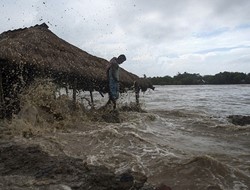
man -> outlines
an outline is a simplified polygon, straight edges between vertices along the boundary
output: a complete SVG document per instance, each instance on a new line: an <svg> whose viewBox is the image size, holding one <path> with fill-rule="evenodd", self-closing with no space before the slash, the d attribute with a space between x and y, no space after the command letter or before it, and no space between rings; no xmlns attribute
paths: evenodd
<svg viewBox="0 0 250 190"><path fill-rule="evenodd" d="M118 58L115 57L110 60L110 63L107 69L107 76L109 91L109 99L106 105L110 104L112 102L113 104L113 108L116 109L116 101L119 97L119 65L123 63L126 59L125 55L121 54Z"/></svg>

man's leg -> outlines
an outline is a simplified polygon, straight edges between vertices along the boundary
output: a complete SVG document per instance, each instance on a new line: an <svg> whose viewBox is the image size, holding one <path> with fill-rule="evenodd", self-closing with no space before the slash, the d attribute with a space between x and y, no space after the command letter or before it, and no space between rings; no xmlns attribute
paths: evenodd
<svg viewBox="0 0 250 190"><path fill-rule="evenodd" d="M116 107L116 100L112 100L113 104L113 108L115 111Z"/></svg>

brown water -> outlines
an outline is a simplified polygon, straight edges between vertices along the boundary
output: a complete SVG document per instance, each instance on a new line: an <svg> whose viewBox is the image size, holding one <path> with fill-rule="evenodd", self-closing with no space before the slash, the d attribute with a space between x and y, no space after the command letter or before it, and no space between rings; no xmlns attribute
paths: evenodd
<svg viewBox="0 0 250 190"><path fill-rule="evenodd" d="M150 91L141 96L141 101L149 113L131 113L125 116L128 119L120 124L110 124L98 123L95 127L95 129L75 134L61 134L68 137L71 135L77 135L77 139L71 140L76 142L68 142L68 145L74 146L81 141L81 149L87 152L78 154L86 159L88 163L97 164L103 164L114 169L118 172L131 168L133 170L143 172L149 177L149 181L156 184L164 183L176 190L191 189L202 189L245 190L250 188L250 126L236 126L230 123L227 119L228 115L236 114L249 115L250 111L250 85L233 85L229 86L157 86L156 91ZM128 94L121 97L120 102L133 101L133 94ZM69 147L68 154L72 153Z"/></svg>
<svg viewBox="0 0 250 190"><path fill-rule="evenodd" d="M19 142L39 144L43 149L52 154L65 154L72 157L81 158L89 164L98 165L104 165L114 170L118 173L130 169L147 174L149 182L156 184L164 183L176 190L218 190L246 190L250 188L250 126L236 126L227 121L227 116L233 114L249 115L250 109L250 85L234 85L232 86L157 86L155 91L150 91L142 95L141 102L148 113L126 112L119 112L123 123L110 124L99 120L85 121L82 115L76 115L74 119L61 121L56 124L60 127L64 126L68 130L60 130L30 139L15 139ZM120 98L120 105L134 100L133 94L129 93ZM98 94L94 94L97 107L104 104L106 99L96 99ZM85 93L80 96L87 96Z"/></svg>

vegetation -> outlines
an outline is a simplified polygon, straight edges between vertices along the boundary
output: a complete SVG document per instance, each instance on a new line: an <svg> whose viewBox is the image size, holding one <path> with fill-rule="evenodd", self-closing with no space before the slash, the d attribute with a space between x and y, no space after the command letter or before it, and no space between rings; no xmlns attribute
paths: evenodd
<svg viewBox="0 0 250 190"><path fill-rule="evenodd" d="M179 73L176 76L172 77L168 76L160 77L155 77L149 78L151 81L153 85L192 85L211 84L250 84L250 73L247 74L239 72L221 72L217 74L213 75L208 75L202 76L199 74L192 74L185 72L183 74Z"/></svg>

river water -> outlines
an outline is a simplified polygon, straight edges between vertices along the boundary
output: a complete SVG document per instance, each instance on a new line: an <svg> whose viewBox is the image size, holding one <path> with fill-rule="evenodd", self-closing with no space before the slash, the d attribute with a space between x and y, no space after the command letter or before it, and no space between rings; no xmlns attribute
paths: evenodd
<svg viewBox="0 0 250 190"><path fill-rule="evenodd" d="M99 128L83 134L85 143L84 147L90 151L86 158L89 163L96 164L103 164L111 168L115 168L116 172L122 171L130 168L135 171L139 171L145 173L148 177L149 182L156 184L163 183L171 187L175 190L217 189L230 190L245 190L250 189L250 126L235 126L228 121L227 116L232 115L250 115L250 85L205 85L201 86L156 86L155 91L148 91L140 96L140 100L147 113L131 113L129 120L125 121L120 124L108 124L104 127ZM131 93L120 98L120 102L128 101L134 101L134 95Z"/></svg>
<svg viewBox="0 0 250 190"><path fill-rule="evenodd" d="M62 96L55 100L53 88L39 86L35 88L31 88L29 92L23 95L23 109L18 116L13 120L10 128L16 133L26 129L38 135L33 138L14 138L19 143L38 144L47 152L53 155L67 155L71 157L79 158L88 164L97 165L104 165L118 174L127 170L137 171L145 174L148 178L148 182L157 185L163 183L175 190L250 190L250 125L242 126L234 125L226 118L230 115L250 115L250 85L205 85L183 86L157 86L154 91L150 90L140 94L140 105L147 112L126 112L121 109L125 105L130 108L135 99L134 92L123 93L119 99L118 104L120 123L110 123L104 122L103 116L110 117L109 108L104 112L97 109L92 109L88 111L87 106L90 102L89 92L79 93L77 98L82 104L84 112L80 109L71 116L68 96ZM64 119L59 121L53 121L51 114L37 108L42 105L51 105L51 109L56 113L61 113ZM102 98L99 93L93 92L95 108L103 106L107 100L107 94ZM58 96L67 93L62 90Z"/></svg>

